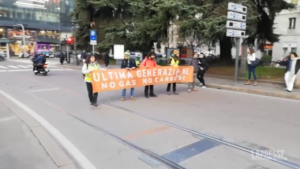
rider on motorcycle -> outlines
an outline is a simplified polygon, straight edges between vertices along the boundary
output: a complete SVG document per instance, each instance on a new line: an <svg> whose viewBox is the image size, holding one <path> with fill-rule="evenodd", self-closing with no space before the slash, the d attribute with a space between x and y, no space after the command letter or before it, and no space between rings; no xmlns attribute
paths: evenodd
<svg viewBox="0 0 300 169"><path fill-rule="evenodd" d="M43 54L38 54L40 55L36 58L35 58L33 62L34 62L34 72L37 72L37 68L38 66L42 66L46 63L46 59L44 58Z"/></svg>

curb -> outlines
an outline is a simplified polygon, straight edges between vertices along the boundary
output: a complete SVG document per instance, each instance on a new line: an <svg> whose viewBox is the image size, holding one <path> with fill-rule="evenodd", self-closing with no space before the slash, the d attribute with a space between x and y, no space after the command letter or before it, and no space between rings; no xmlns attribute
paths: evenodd
<svg viewBox="0 0 300 169"><path fill-rule="evenodd" d="M272 80L267 80L261 79L263 80L256 80L259 82L265 83L280 84L284 84L284 81ZM229 79L233 79L233 77L227 76L216 75L210 74L206 74L207 77L216 78ZM245 81L248 79L239 77L238 80L241 80Z"/></svg>
<svg viewBox="0 0 300 169"><path fill-rule="evenodd" d="M26 125L36 138L42 147L52 160L59 169L79 169L74 161L69 156L64 150L49 133L45 130L43 126L32 117L29 115L23 112L23 110L17 106L12 102L4 97L4 96L0 94L0 101L1 101Z"/></svg>
<svg viewBox="0 0 300 169"><path fill-rule="evenodd" d="M232 91L236 91L238 92L254 94L266 96L270 96L279 98L283 98L296 100L300 100L300 96L298 95L289 94L277 93L267 91L259 90L247 89L239 87L229 86L222 85L210 84L206 84L207 87L216 89L220 89Z"/></svg>

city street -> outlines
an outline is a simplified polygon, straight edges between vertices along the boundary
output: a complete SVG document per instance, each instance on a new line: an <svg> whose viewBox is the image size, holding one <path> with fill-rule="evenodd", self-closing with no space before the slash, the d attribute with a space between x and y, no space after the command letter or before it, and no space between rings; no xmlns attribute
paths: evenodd
<svg viewBox="0 0 300 169"><path fill-rule="evenodd" d="M207 89L198 88L198 92L186 93L187 86L181 83L176 87L180 95L165 95L166 85L155 85L155 93L159 97L146 99L143 95L143 88L136 88L136 101L131 101L128 94L126 101L120 101L121 91L115 91L99 93L99 107L95 108L90 106L85 85L80 70L75 70L58 67L56 60L48 62L50 71L48 76L37 76L33 74L29 61L10 61L0 62L0 105L14 111L13 107L17 107L22 111L16 114L29 115L41 124L74 162L79 168L90 169L148 169L152 168L223 169L270 169L300 168L300 125L299 118L300 101L284 99L206 88ZM26 145L13 147L11 142L0 141L0 159L12 151L27 151ZM10 115L0 109L0 126L4 123L14 124L15 118L7 119ZM278 163L257 156L256 152L264 152L264 155L276 156ZM21 163L18 157L12 163L0 163L0 168L12 168L17 163ZM58 166L50 164L51 160L41 155L45 162L44 165L52 169ZM27 163L37 163L36 158L28 156ZM32 150L38 154L45 154L39 147ZM6 136L3 132L8 133L0 128L0 134ZM4 149L7 144L11 145L9 149Z"/></svg>

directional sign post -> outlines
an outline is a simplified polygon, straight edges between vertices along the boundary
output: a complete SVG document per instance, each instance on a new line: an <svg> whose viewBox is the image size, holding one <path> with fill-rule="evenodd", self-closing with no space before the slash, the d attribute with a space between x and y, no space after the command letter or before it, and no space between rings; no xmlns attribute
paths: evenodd
<svg viewBox="0 0 300 169"><path fill-rule="evenodd" d="M94 55L94 46L97 45L97 32L94 30L90 30L90 44L92 45L93 49L92 53L93 52Z"/></svg>
<svg viewBox="0 0 300 169"><path fill-rule="evenodd" d="M238 68L240 48L240 39L246 36L245 32L246 28L247 12L247 8L248 7L237 4L230 2L229 1L228 6L227 21L226 25L227 31L226 33L227 37L231 37L236 38L236 48L235 67L235 73L234 78L235 76L235 82L237 82L238 78Z"/></svg>

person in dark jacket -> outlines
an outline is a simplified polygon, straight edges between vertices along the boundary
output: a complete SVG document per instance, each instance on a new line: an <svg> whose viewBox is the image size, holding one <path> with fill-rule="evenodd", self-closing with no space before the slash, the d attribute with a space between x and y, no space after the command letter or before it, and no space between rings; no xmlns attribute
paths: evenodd
<svg viewBox="0 0 300 169"><path fill-rule="evenodd" d="M44 64L44 59L43 54L39 54L38 56L33 59L34 67L34 72L37 72L37 69L38 65Z"/></svg>
<svg viewBox="0 0 300 169"><path fill-rule="evenodd" d="M110 67L109 66L109 55L110 54L106 53L104 55L104 60L106 68Z"/></svg>
<svg viewBox="0 0 300 169"><path fill-rule="evenodd" d="M198 80L202 83L202 88L206 88L205 83L204 76L206 71L208 70L209 66L206 58L202 52L200 55L200 57L198 61L199 71L198 69L197 76Z"/></svg>
<svg viewBox="0 0 300 169"><path fill-rule="evenodd" d="M199 71L198 61L199 61L197 52L194 52L193 58L192 58L187 61L187 65L193 66L194 67L194 71L193 82L189 83L188 86L188 92L194 91L198 91L195 88L195 80L197 76L198 71Z"/></svg>
<svg viewBox="0 0 300 169"><path fill-rule="evenodd" d="M64 54L62 53L64 52L60 52L60 61L61 65L63 65L65 58Z"/></svg>
<svg viewBox="0 0 300 169"><path fill-rule="evenodd" d="M85 63L87 56L87 55L84 49L81 55L81 57L83 64Z"/></svg>
<svg viewBox="0 0 300 169"><path fill-rule="evenodd" d="M130 70L131 69L135 69L136 67L136 65L135 60L130 58L130 53L125 53L124 59L121 64L121 69L125 69L126 68L129 72ZM135 100L134 94L135 90L136 89L132 88L130 90L130 96L131 100ZM126 93L126 89L123 89L122 92L121 100L124 101L125 99Z"/></svg>
<svg viewBox="0 0 300 169"><path fill-rule="evenodd" d="M300 68L300 59L296 53L292 52L290 55L290 57L288 57L287 62L285 77L284 77L286 85L286 89L289 93L290 92L293 90L295 81L296 79L297 74Z"/></svg>

